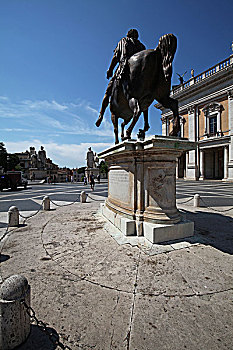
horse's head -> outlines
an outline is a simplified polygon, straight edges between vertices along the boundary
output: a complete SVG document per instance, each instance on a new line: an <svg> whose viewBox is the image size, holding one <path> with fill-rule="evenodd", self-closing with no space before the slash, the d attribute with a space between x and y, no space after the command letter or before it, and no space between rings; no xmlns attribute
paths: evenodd
<svg viewBox="0 0 233 350"><path fill-rule="evenodd" d="M176 51L177 45L177 38L172 34L166 34L159 39L158 49L161 51L162 58L162 62L164 74L167 81L170 81L172 74L172 62Z"/></svg>

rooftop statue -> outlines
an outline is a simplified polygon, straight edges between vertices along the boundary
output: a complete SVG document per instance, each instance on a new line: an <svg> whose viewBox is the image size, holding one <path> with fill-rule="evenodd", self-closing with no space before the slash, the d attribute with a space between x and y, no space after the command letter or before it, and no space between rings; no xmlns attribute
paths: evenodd
<svg viewBox="0 0 233 350"><path fill-rule="evenodd" d="M179 78L178 78L180 82L181 85L184 84L184 76L187 72L187 71L181 75L179 73L175 73L177 74Z"/></svg>
<svg viewBox="0 0 233 350"><path fill-rule="evenodd" d="M138 33L134 28L128 32L127 37L122 39L115 50L113 58L109 69L107 73L107 78L111 78L115 65L119 63L118 67L109 84L104 97L99 117L96 123L97 127L101 124L105 110L107 106L110 96L110 105L111 117L114 127L115 139L115 143L119 143L118 134L118 118L123 119L121 136L122 140L130 139L132 131L142 112L144 115L144 133L149 129L148 118L148 108L155 99L164 107L172 110L174 117L173 129L170 136L178 136L180 132L180 125L178 109L178 101L170 97L170 93L172 72L172 63L177 47L177 38L172 34L168 34L160 37L158 46L154 49L144 50L145 46L138 41ZM131 122L129 126L124 136L124 126ZM127 52L127 48L132 44L132 49Z"/></svg>

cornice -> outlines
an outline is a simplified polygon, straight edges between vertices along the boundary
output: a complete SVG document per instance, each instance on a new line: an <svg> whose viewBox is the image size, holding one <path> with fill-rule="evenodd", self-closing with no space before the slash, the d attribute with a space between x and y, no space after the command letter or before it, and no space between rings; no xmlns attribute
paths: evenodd
<svg viewBox="0 0 233 350"><path fill-rule="evenodd" d="M215 102L216 99L225 95L229 97L231 100L233 97L233 85L232 85L222 89L210 94L195 100L195 99L191 102L179 107L179 113L183 113L188 111L188 108L192 107L194 104L194 102L196 107L208 102L211 103ZM162 117L169 117L174 114L170 110L167 112L162 114Z"/></svg>
<svg viewBox="0 0 233 350"><path fill-rule="evenodd" d="M208 86L215 85L217 80L218 84L219 84L223 82L228 81L233 79L233 66L231 65L223 70L216 73L210 76L195 84L191 85L188 87L178 92L171 95L171 97L180 100L180 99L184 99L187 95L190 96L194 94L195 95L197 90L199 92L205 90L207 85Z"/></svg>

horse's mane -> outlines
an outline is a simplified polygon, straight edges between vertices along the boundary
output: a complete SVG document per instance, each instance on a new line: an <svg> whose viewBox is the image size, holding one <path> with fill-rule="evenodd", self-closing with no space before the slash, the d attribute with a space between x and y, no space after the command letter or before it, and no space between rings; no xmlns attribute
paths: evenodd
<svg viewBox="0 0 233 350"><path fill-rule="evenodd" d="M165 77L166 80L169 81L171 80L172 72L172 62L176 51L177 45L177 38L172 34L166 34L159 39L159 43L157 48L160 50L162 57L162 64Z"/></svg>

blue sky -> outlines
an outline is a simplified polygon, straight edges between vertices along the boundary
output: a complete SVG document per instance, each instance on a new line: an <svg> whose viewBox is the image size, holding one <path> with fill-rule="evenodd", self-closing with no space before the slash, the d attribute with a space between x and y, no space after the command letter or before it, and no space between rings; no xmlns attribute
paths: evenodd
<svg viewBox="0 0 233 350"><path fill-rule="evenodd" d="M196 75L232 54L231 43L233 39L232 28L233 0L224 1L208 0L199 1L187 0L174 1L138 0L119 1L105 0L0 0L0 141L4 142L9 152L25 151L31 146L38 148L43 144L47 152L47 156L60 166L76 167L84 165L87 148L91 146L97 153L113 144L114 140L109 110L106 111L104 123L98 129L95 124L107 84L106 73L116 44L127 32L129 28L137 28L140 34L140 39L147 48L155 48L160 37L167 33L174 33L178 39L178 46L173 65L173 84L178 84L177 73L189 72L185 75L187 81L190 77L190 69L194 69ZM161 134L160 113L152 105L149 110L150 134ZM135 131L143 125L140 120Z"/></svg>

